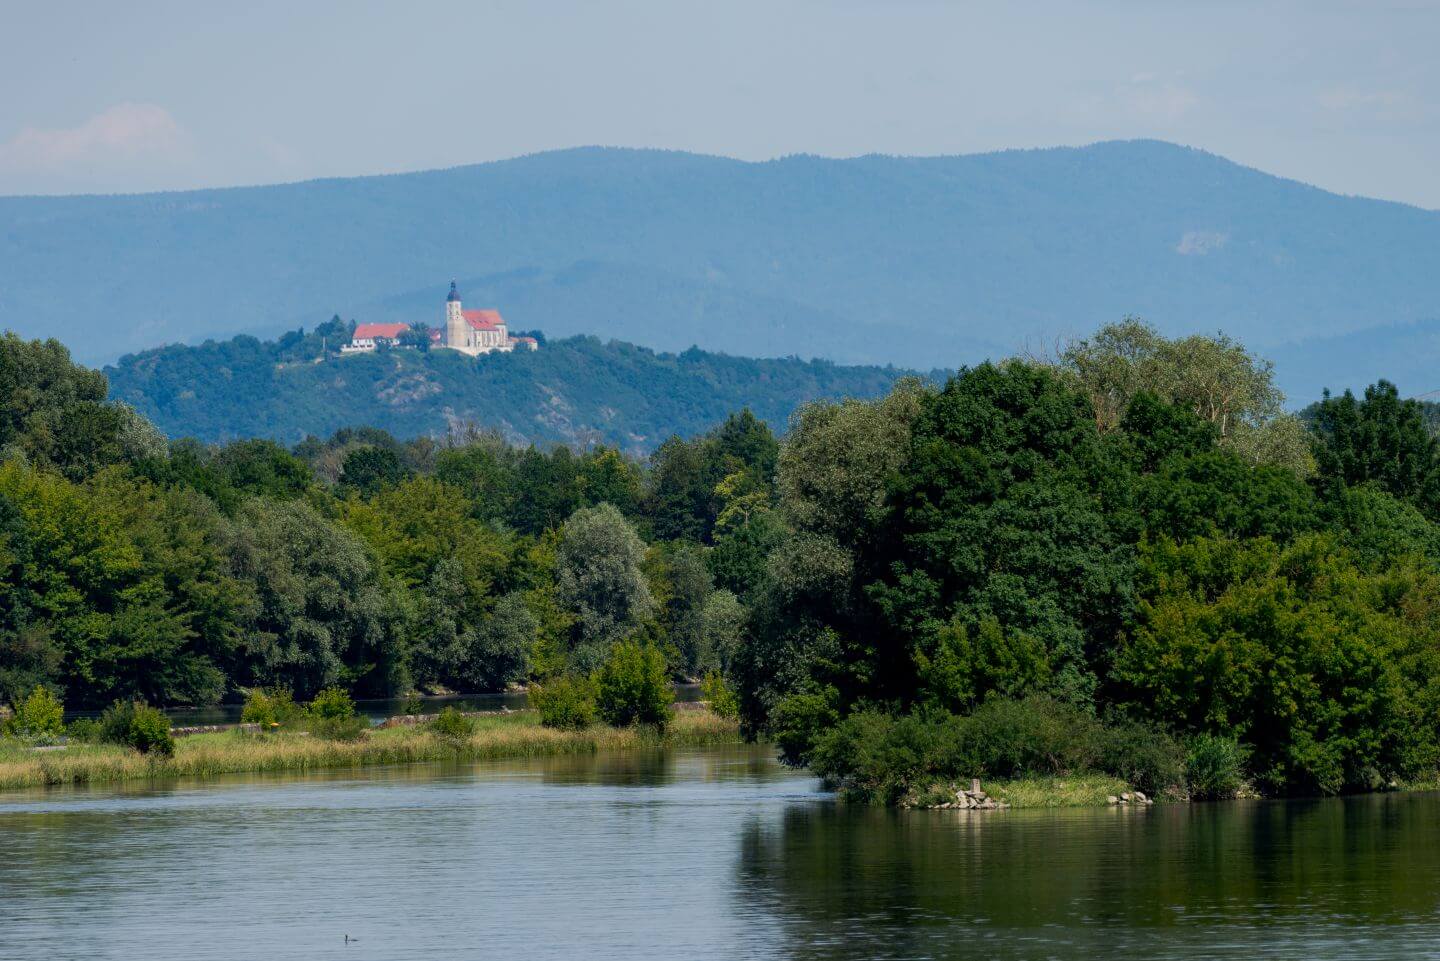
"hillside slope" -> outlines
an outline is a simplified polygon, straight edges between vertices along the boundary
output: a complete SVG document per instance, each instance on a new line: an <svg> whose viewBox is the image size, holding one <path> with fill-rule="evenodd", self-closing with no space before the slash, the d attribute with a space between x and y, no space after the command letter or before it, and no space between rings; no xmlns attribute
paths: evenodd
<svg viewBox="0 0 1440 961"><path fill-rule="evenodd" d="M1260 349L1440 317L1440 213L1333 194L1242 167L1198 150L1142 141L959 157L826 159L800 156L760 164L655 150L576 149L441 171L261 187L116 197L0 198L0 323L30 335L59 336L92 363L160 343L315 325L338 308L360 320L434 320L449 279L458 278L473 306L499 306L515 328L542 328L552 335L598 334L674 351L691 345L749 355L824 357L842 361L949 366L1042 343L1138 312L1168 333L1222 328ZM1321 381L1345 375L1344 355L1332 351L1317 374Z"/></svg>
<svg viewBox="0 0 1440 961"><path fill-rule="evenodd" d="M106 368L112 397L130 403L170 436L194 436L212 442L260 435L293 444L309 434L324 436L341 427L363 425L384 428L399 437L445 434L449 429L472 424L501 431L514 443L603 443L637 454L646 453L672 434L691 435L710 428L744 406L782 430L792 409L813 398L881 395L904 372L894 368L852 367L793 359L754 360L692 350L673 356L618 342L578 337L549 342L541 351L469 358L451 351L396 350L313 361L320 343L314 333L265 343L248 335L194 347L172 346L125 357L118 365Z"/></svg>

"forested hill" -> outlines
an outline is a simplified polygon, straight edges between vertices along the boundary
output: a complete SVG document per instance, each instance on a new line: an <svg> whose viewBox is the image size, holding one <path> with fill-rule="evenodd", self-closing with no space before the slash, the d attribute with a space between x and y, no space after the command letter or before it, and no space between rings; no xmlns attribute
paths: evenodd
<svg viewBox="0 0 1440 961"><path fill-rule="evenodd" d="M400 437L441 434L467 424L496 429L515 443L604 443L640 455L674 434L688 436L710 429L732 411L746 407L780 429L796 406L815 398L871 397L884 393L905 372L891 367L845 367L822 361L740 358L692 349L676 355L587 336L550 341L539 351L471 358L449 351L394 350L341 357L332 351L339 339L331 329L330 350L318 363L326 324L318 331L263 342L247 335L193 347L171 346L130 355L106 370L113 398L130 403L171 437L192 436L211 441L263 436L288 443L360 424L383 428Z"/></svg>
<svg viewBox="0 0 1440 961"><path fill-rule="evenodd" d="M0 324L30 336L60 336L84 363L108 363L127 351L248 332L266 337L340 312L363 321L437 322L447 282L457 278L470 307L499 307L514 328L540 328L556 337L590 333L677 352L691 345L748 356L821 356L840 362L952 368L1043 344L1137 313L1168 333L1225 331L1277 361L1286 393L1308 402L1324 387L1363 386L1426 344L1403 339L1382 359L1358 358L1336 337L1440 318L1440 212L1334 194L1246 168L1206 152L1152 141L950 157L829 159L805 156L755 163L665 151L577 149L432 172L247 188L126 196L0 198ZM1297 366L1278 348L1313 343L1322 348ZM1421 371L1398 382L1406 394L1437 389Z"/></svg>

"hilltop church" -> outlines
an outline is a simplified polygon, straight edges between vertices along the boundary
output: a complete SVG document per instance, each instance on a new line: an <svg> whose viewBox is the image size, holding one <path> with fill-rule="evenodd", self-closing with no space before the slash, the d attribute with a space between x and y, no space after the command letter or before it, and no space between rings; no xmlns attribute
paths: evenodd
<svg viewBox="0 0 1440 961"><path fill-rule="evenodd" d="M444 325L438 330L430 330L431 349L452 349L473 356L495 352L509 352L518 349L538 350L538 343L535 337L509 335L507 326L497 309L463 309L460 295L453 280L446 300ZM411 328L403 323L386 324L359 324L355 329L350 343L341 349L348 353L373 351L379 346L399 347L401 335Z"/></svg>

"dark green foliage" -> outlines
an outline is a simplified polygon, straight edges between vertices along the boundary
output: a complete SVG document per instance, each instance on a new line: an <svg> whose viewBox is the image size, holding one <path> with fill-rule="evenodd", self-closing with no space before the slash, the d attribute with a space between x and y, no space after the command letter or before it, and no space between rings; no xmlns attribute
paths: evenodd
<svg viewBox="0 0 1440 961"><path fill-rule="evenodd" d="M580 675L562 675L528 687L528 700L530 705L538 710L543 726L566 730L580 730L593 724L597 721L596 683L588 677Z"/></svg>
<svg viewBox="0 0 1440 961"><path fill-rule="evenodd" d="M615 726L646 724L663 727L669 722L674 694L670 685L664 654L655 647L632 641L621 641L614 645L609 655L596 674L596 704L601 717L608 723Z"/></svg>
<svg viewBox="0 0 1440 961"><path fill-rule="evenodd" d="M874 710L858 710L819 736L810 756L810 765L820 776L858 799L893 804L936 781L957 783L973 777L1008 778L1102 771L1154 793L1183 788L1185 752L1165 732L1132 722L1104 724L1082 708L1044 697L1019 700L991 699L967 717L941 712L922 712L901 716Z"/></svg>
<svg viewBox="0 0 1440 961"><path fill-rule="evenodd" d="M1180 546L1163 540L1147 548L1142 558L1143 601L1134 630L1117 651L1113 673L1121 700L1145 715L1162 718L1179 731L1239 739L1251 749L1251 768L1260 785L1270 790L1333 793L1431 769L1437 757L1436 673L1440 668L1440 616L1433 601L1440 584L1434 571L1400 564L1376 575L1365 574L1329 537L1310 535L1283 549L1264 538L1248 542L1202 538Z"/></svg>
<svg viewBox="0 0 1440 961"><path fill-rule="evenodd" d="M475 718L468 717L453 707L445 707L434 720L430 722L429 729L438 736L456 742L462 742L473 735L476 727Z"/></svg>
<svg viewBox="0 0 1440 961"><path fill-rule="evenodd" d="M168 756L174 754L174 741L170 729L170 721L160 710L138 701L117 701L103 713L99 723L101 739L107 742L129 746L144 754L154 753L159 755Z"/></svg>
<svg viewBox="0 0 1440 961"><path fill-rule="evenodd" d="M1366 388L1360 401L1348 390L1338 398L1328 396L1308 411L1315 439L1315 456L1320 482L1353 486L1371 481L1398 498L1412 503L1433 520L1440 519L1440 443L1428 428L1421 403L1411 400L1401 400L1395 385L1383 380Z"/></svg>
<svg viewBox="0 0 1440 961"><path fill-rule="evenodd" d="M380 447L362 446L350 450L344 460L339 483L367 495L373 495L386 486L393 486L405 478L406 471L395 451Z"/></svg>

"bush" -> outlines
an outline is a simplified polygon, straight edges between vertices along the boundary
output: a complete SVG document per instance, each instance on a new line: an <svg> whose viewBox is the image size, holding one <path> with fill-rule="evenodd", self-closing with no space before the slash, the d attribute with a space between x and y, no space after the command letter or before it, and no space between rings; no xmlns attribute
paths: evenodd
<svg viewBox="0 0 1440 961"><path fill-rule="evenodd" d="M532 684L528 689L528 702L540 712L542 725L563 730L580 730L596 722L597 714L595 684L588 678L581 676L561 676L541 684Z"/></svg>
<svg viewBox="0 0 1440 961"><path fill-rule="evenodd" d="M71 741L85 743L97 743L102 740L102 733L99 721L93 718L77 718L66 725L65 734Z"/></svg>
<svg viewBox="0 0 1440 961"><path fill-rule="evenodd" d="M141 704L136 706L131 721L129 734L130 744L144 755L152 753L163 756L173 756L175 746L169 718L158 709Z"/></svg>
<svg viewBox="0 0 1440 961"><path fill-rule="evenodd" d="M4 733L29 740L47 739L62 734L64 730L62 703L50 690L42 686L36 686L24 701L14 704L14 714L4 722Z"/></svg>
<svg viewBox="0 0 1440 961"><path fill-rule="evenodd" d="M474 719L466 716L454 707L445 707L429 726L431 732L445 739L459 742L467 740L474 734L476 724Z"/></svg>
<svg viewBox="0 0 1440 961"><path fill-rule="evenodd" d="M988 700L967 717L927 707L901 717L877 710L860 710L837 722L817 723L825 708L824 695L791 695L772 716L781 720L807 718L801 726L812 738L807 763L816 774L851 797L890 805L927 790L935 782L963 781L973 777L1010 778L1105 773L1153 794L1183 783L1183 752L1168 733L1128 719L1105 725L1082 708L1042 696Z"/></svg>
<svg viewBox="0 0 1440 961"><path fill-rule="evenodd" d="M616 727L637 724L651 724L663 727L670 720L673 695L664 654L654 645L642 645L633 641L623 641L614 645L609 656L596 674L597 706L602 719Z"/></svg>
<svg viewBox="0 0 1440 961"><path fill-rule="evenodd" d="M738 695L719 672L712 671L705 676L701 686L701 694L712 712L721 717L735 719L739 714L739 702Z"/></svg>
<svg viewBox="0 0 1440 961"><path fill-rule="evenodd" d="M1117 719L1098 729L1095 753L1097 769L1120 779L1148 794L1157 795L1167 791L1179 792L1185 784L1185 750L1172 736L1156 726L1128 719Z"/></svg>
<svg viewBox="0 0 1440 961"><path fill-rule="evenodd" d="M314 719L341 720L354 717L356 712L354 701L347 692L338 687L329 687L320 691L309 704L308 713Z"/></svg>
<svg viewBox="0 0 1440 961"><path fill-rule="evenodd" d="M1198 800L1226 799L1235 797L1243 785L1248 752L1244 746L1234 739L1208 734L1193 737L1189 742L1186 763L1186 777L1191 797Z"/></svg>
<svg viewBox="0 0 1440 961"><path fill-rule="evenodd" d="M767 735L780 749L782 762L800 767L807 764L817 739L841 719L836 704L839 694L832 686L817 690L813 689L791 694L781 699L770 712Z"/></svg>
<svg viewBox="0 0 1440 961"><path fill-rule="evenodd" d="M174 743L169 718L157 709L136 701L116 701L102 716L98 724L101 740L134 748L143 754L169 756L174 753Z"/></svg>
<svg viewBox="0 0 1440 961"><path fill-rule="evenodd" d="M308 729L313 736L326 740L339 741L355 741L363 737L369 729L370 724L367 718L353 714L347 716L312 716L307 723Z"/></svg>
<svg viewBox="0 0 1440 961"><path fill-rule="evenodd" d="M303 709L294 702L292 693L287 689L277 687L268 690L257 688L250 690L241 714L241 723L254 723L266 730L292 723L304 713Z"/></svg>

